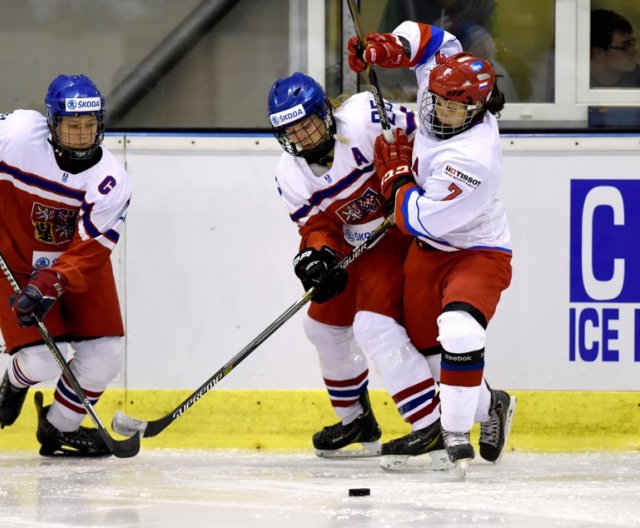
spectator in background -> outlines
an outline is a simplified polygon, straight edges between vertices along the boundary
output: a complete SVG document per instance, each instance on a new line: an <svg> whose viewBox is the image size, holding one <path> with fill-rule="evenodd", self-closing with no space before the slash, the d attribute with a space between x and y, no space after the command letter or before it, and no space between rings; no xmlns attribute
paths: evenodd
<svg viewBox="0 0 640 528"><path fill-rule="evenodd" d="M507 70L497 59L497 48L491 33L497 5L496 0L424 0L420 1L412 0L393 0L387 3L379 29L382 33L391 31L401 22L407 20L426 23L440 27L457 37L464 51L468 51L475 56L483 58L490 62L499 81L500 88L508 102L515 102L521 99ZM414 85L415 79L411 76L407 81Z"/></svg>
<svg viewBox="0 0 640 528"><path fill-rule="evenodd" d="M637 52L636 41L631 23L623 16L611 10L599 9L591 12L590 86L594 88L601 87L640 87L640 67L636 61Z"/></svg>

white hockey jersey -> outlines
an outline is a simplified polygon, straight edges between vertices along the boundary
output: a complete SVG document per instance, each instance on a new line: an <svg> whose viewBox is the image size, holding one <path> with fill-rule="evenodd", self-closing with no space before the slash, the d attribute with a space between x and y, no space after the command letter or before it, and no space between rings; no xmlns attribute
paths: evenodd
<svg viewBox="0 0 640 528"><path fill-rule="evenodd" d="M122 165L106 148L102 148L102 158L95 165L76 174L60 169L48 139L50 135L46 119L42 114L31 110L18 110L0 116L0 249L16 271L29 275L32 269L48 267L62 274L70 291L84 291L90 283L92 288L100 287L92 279L96 269L107 260L119 239L131 195L131 184Z"/></svg>
<svg viewBox="0 0 640 528"><path fill-rule="evenodd" d="M403 188L396 198L396 224L404 231L418 237L436 248L447 251L474 248L490 248L510 251L509 247L510 233L503 204L495 196L502 177L500 139L496 118L487 111L482 122L449 139L439 140L428 136L425 129L430 123L421 123L415 141L413 155L413 167L418 187ZM404 37L411 46L411 66L415 71L419 85L418 102L422 101L422 94L427 90L429 73L436 64L436 54L441 53L448 57L462 50L454 36L439 28L413 22L403 22L393 33Z"/></svg>
<svg viewBox="0 0 640 528"><path fill-rule="evenodd" d="M304 158L283 153L276 167L276 180L279 191L289 211L291 219L297 223L302 238L300 248L313 247L319 249L325 245L337 250L344 246L345 241L352 246L358 246L384 218L383 199L373 163L373 148L376 137L382 133L379 116L370 93L364 92L352 96L334 111L336 134L333 162L331 168L310 167ZM417 124L414 113L405 107L386 102L387 113L392 129L401 128L413 139Z"/></svg>

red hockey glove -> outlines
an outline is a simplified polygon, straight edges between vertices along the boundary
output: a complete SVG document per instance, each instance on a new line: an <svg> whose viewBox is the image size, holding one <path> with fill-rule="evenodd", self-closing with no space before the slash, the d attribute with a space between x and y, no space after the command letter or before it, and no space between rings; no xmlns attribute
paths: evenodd
<svg viewBox="0 0 640 528"><path fill-rule="evenodd" d="M348 54L348 62L350 67L354 72L359 74L364 71L367 67L367 63L363 59L358 37L354 36L349 39L347 44Z"/></svg>
<svg viewBox="0 0 640 528"><path fill-rule="evenodd" d="M35 324L32 315L38 316L42 320L52 307L56 300L63 294L65 289L61 277L54 271L47 269L36 270L32 275L29 282L19 295L13 296L10 300L13 309L22 327L28 327Z"/></svg>
<svg viewBox="0 0 640 528"><path fill-rule="evenodd" d="M389 32L382 34L370 34L366 36L366 48L362 54L359 45L358 37L351 37L348 42L347 46L349 54L348 59L350 67L354 72L359 73L365 70L368 64L376 65L387 68L396 68L408 66L410 61L404 47L399 38Z"/></svg>
<svg viewBox="0 0 640 528"><path fill-rule="evenodd" d="M408 138L402 129L396 129L395 143L391 144L386 141L383 135L377 136L374 149L374 162L377 173L380 179L382 193L386 201L393 203L395 200L395 195L398 189L405 184L415 182L411 168L412 156L412 147Z"/></svg>
<svg viewBox="0 0 640 528"><path fill-rule="evenodd" d="M294 259L294 269L296 274L301 281L306 291L314 286L315 290L313 300L318 303L323 303L340 294L345 289L348 278L347 272L343 269L334 267L339 260L338 256L332 249L324 245L320 251L314 248L307 248L300 252Z"/></svg>

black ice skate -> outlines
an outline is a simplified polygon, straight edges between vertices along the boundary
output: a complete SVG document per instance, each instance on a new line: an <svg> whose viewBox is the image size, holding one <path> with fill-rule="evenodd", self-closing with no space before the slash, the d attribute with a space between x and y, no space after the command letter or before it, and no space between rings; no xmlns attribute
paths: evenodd
<svg viewBox="0 0 640 528"><path fill-rule="evenodd" d="M101 457L112 455L96 429L81 427L76 431L70 432L61 432L45 419L50 406L43 407L43 394L38 391L34 396L38 417L38 427L36 435L41 447L39 454L43 456Z"/></svg>
<svg viewBox="0 0 640 528"><path fill-rule="evenodd" d="M491 390L491 405L489 413L490 417L488 421L480 423L480 430L479 449L481 457L490 462L498 463L502 457L509 435L517 401L516 398L511 396L504 391L498 390Z"/></svg>
<svg viewBox="0 0 640 528"><path fill-rule="evenodd" d="M402 437L390 441L382 445L382 453L381 468L393 472L409 472L431 470L442 470L453 467L449 461L444 446L441 430L440 419L423 429L414 431ZM420 456L429 454L427 457Z"/></svg>
<svg viewBox="0 0 640 528"><path fill-rule="evenodd" d="M352 422L346 425L341 422L324 428L320 431L314 434L312 440L317 456L328 458L350 458L380 456L380 443L381 431L372 410L366 390L359 399L363 409L362 414ZM360 444L362 449L343 449L353 444Z"/></svg>
<svg viewBox="0 0 640 528"><path fill-rule="evenodd" d="M462 478L466 478L466 471L469 463L475 456L475 452L473 447L470 442L470 432L450 432L442 430L442 433L446 451L450 462L454 464L460 473Z"/></svg>
<svg viewBox="0 0 640 528"><path fill-rule="evenodd" d="M0 383L0 428L12 425L19 416L29 388L16 388L10 383L7 370Z"/></svg>

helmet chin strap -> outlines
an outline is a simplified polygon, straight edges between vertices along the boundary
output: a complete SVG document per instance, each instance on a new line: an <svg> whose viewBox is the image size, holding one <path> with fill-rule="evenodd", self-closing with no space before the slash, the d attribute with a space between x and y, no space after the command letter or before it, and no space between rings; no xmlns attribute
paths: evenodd
<svg viewBox="0 0 640 528"><path fill-rule="evenodd" d="M93 157L99 146L100 145L84 150L80 150L70 149L62 145L57 141L50 137L49 142L52 146L56 157L71 161L83 161L88 160Z"/></svg>
<svg viewBox="0 0 640 528"><path fill-rule="evenodd" d="M332 165L333 161L333 151L319 160L315 163L324 167L329 167Z"/></svg>
<svg viewBox="0 0 640 528"><path fill-rule="evenodd" d="M86 160L92 157L98 148L101 142L97 140L97 136L92 145L86 149L73 149L62 144L62 143L55 130L50 127L49 126L51 134L49 141L53 147L56 155L72 160Z"/></svg>
<svg viewBox="0 0 640 528"><path fill-rule="evenodd" d="M73 149L63 146L60 142L54 143L52 142L57 155L73 160L84 160L90 158L94 154L97 149L97 146L82 150L78 149Z"/></svg>
<svg viewBox="0 0 640 528"><path fill-rule="evenodd" d="M315 146L313 148L302 151L297 155L302 157L310 164L314 163L327 166L333 161L333 156L329 157L335 146L335 141L336 125L331 112L328 112L323 121L323 123L326 128L323 135L326 139L322 143Z"/></svg>
<svg viewBox="0 0 640 528"><path fill-rule="evenodd" d="M315 163L322 165L326 165L333 160L333 156L329 157L334 149L335 143L335 139L332 134L328 140L310 150L301 152L301 156L310 164Z"/></svg>

